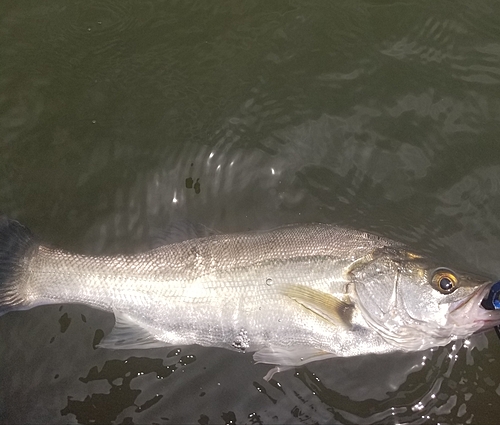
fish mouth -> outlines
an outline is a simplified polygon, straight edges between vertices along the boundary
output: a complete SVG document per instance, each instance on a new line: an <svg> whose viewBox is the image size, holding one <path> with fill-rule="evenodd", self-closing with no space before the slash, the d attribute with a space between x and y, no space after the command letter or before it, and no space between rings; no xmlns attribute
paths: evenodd
<svg viewBox="0 0 500 425"><path fill-rule="evenodd" d="M489 289L486 295L482 300L481 305L484 309L489 310L500 310L500 281L492 285Z"/></svg>
<svg viewBox="0 0 500 425"><path fill-rule="evenodd" d="M459 321L468 320L476 329L475 333L484 330L500 325L500 282L482 285L468 297L463 300L456 302L451 308L451 312L456 318L460 317Z"/></svg>
<svg viewBox="0 0 500 425"><path fill-rule="evenodd" d="M498 311L496 314L492 312L496 310L500 310L500 280L492 285L488 285L484 295L481 302L481 308L490 313L490 315L494 314L499 317ZM488 319L483 322L484 324L482 329L494 327L498 337L500 338L500 320L497 316L496 320Z"/></svg>

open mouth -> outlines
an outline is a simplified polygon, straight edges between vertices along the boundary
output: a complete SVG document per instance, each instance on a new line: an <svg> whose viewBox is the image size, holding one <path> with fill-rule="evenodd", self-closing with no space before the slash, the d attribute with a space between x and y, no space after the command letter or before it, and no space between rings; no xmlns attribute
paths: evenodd
<svg viewBox="0 0 500 425"><path fill-rule="evenodd" d="M500 281L491 286L490 290L486 294L481 303L481 306L486 310L500 310ZM494 327L494 328L497 335L500 340L500 326L498 325Z"/></svg>
<svg viewBox="0 0 500 425"><path fill-rule="evenodd" d="M486 296L482 299L481 305L484 309L489 310L500 310L500 281L491 286L490 290L487 292Z"/></svg>
<svg viewBox="0 0 500 425"><path fill-rule="evenodd" d="M500 326L500 281L493 284L481 286L468 297L455 303L450 309L459 322L468 321L476 327L475 333L489 328Z"/></svg>

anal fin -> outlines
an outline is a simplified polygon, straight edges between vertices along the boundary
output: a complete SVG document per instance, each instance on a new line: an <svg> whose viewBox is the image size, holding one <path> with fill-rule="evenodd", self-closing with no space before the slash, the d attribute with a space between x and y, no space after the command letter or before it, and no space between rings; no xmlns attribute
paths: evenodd
<svg viewBox="0 0 500 425"><path fill-rule="evenodd" d="M269 381L275 373L291 369L311 362L337 357L334 353L315 348L299 346L295 347L281 347L270 346L261 349L254 353L253 358L256 363L264 363L277 365L264 376L265 381Z"/></svg>
<svg viewBox="0 0 500 425"><path fill-rule="evenodd" d="M160 341L156 338L148 327L129 315L124 313L115 311L115 325L110 333L99 343L98 347L110 349L144 349L164 347L170 345L168 342Z"/></svg>

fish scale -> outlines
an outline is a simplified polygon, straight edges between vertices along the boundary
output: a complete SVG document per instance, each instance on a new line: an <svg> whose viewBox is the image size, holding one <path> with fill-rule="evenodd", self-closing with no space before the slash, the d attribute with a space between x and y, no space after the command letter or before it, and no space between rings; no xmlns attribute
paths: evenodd
<svg viewBox="0 0 500 425"><path fill-rule="evenodd" d="M301 309L296 313L296 303L282 295L280 288L284 285L298 283L320 290L342 294L345 283L340 264L346 264L346 254L354 248L358 255L365 255L376 247L390 245L390 241L327 225L304 225L286 227L272 232L214 236L164 246L143 254L111 257L89 257L41 247L28 266L34 271L25 285L32 289L25 297L33 303L56 302L64 303L80 302L110 311L116 311L138 315L157 329L169 327L170 344L198 343L202 345L219 346L231 345L234 334L242 328L248 329L252 341L260 345L267 344L266 335L280 333L280 344L288 345L294 343L307 325L312 329L309 336L327 346L331 337L317 326L310 324L318 320L309 310ZM226 339L210 338L209 330L219 327ZM162 305L162 312L150 311L157 305ZM275 332L268 332L265 325L272 325ZM271 287L265 283L268 278L274 279ZM179 336L173 337L175 328Z"/></svg>
<svg viewBox="0 0 500 425"><path fill-rule="evenodd" d="M479 292L489 284L487 280L466 274L457 273L457 282L465 282L450 299L462 303L460 315L454 314L455 304L443 308L446 298L433 284L432 276L437 264L418 255L402 244L376 235L326 224L291 225L265 232L221 234L169 244L141 254L109 256L85 256L39 245L28 230L16 222L0 217L0 279L0 305L4 311L54 303L81 303L115 313L115 328L100 344L106 348L146 348L162 346L195 344L254 352L255 361L278 365L266 378L276 371L323 358L416 349L445 344L458 336L465 336L484 326L484 322L494 314L483 309L478 320L475 308ZM414 319L418 313L409 311L415 304L428 311L429 321ZM419 303L397 298L416 293L422 295ZM471 323L461 323L464 314L470 316Z"/></svg>

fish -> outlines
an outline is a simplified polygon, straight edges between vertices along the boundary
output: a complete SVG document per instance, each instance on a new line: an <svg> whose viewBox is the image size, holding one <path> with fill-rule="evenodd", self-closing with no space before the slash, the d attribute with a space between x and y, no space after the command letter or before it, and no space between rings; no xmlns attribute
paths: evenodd
<svg viewBox="0 0 500 425"><path fill-rule="evenodd" d="M500 324L500 310L484 307L494 284L491 279L451 267L409 248L406 244L370 233L329 224L293 224L270 230L227 234L212 232L205 236L172 242L148 251L131 255L95 256L73 253L41 243L28 228L16 221L0 216L0 315L48 304L77 303L114 313L115 326L99 345L103 349L142 349L196 344L207 347L217 347L253 354L254 362L274 366L263 378L270 381L274 374L312 362L331 358L425 350L465 338Z"/></svg>

